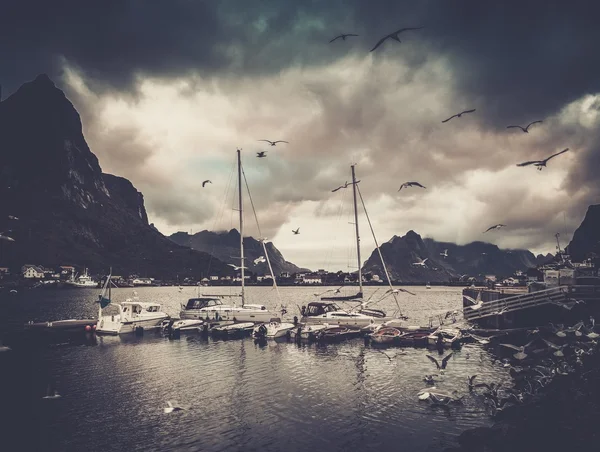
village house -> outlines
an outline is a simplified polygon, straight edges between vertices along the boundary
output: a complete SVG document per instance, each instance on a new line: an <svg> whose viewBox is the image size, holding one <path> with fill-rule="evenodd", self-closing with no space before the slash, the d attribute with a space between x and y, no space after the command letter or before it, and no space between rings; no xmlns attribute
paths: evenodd
<svg viewBox="0 0 600 452"><path fill-rule="evenodd" d="M24 278L33 279L43 279L44 277L44 271L43 267L29 264L25 264L21 269L21 272Z"/></svg>
<svg viewBox="0 0 600 452"><path fill-rule="evenodd" d="M322 282L322 277L316 274L303 274L302 279L302 283L305 284L321 284Z"/></svg>
<svg viewBox="0 0 600 452"><path fill-rule="evenodd" d="M213 281L217 281L219 280L219 276L213 275L211 277L210 275L210 280Z"/></svg>

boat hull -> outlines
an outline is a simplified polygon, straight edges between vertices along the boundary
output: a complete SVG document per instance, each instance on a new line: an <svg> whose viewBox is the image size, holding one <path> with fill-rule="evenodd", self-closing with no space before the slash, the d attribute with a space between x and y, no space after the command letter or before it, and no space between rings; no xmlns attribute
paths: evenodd
<svg viewBox="0 0 600 452"><path fill-rule="evenodd" d="M361 315L351 316L346 315L340 316L334 315L336 313L332 313L333 315L305 316L301 318L301 322L310 325L322 325L326 324L330 326L338 326L350 328L363 328L376 323L383 323L387 318L375 318Z"/></svg>
<svg viewBox="0 0 600 452"><path fill-rule="evenodd" d="M159 327L163 321L170 317L165 313L160 312L159 315L147 318L142 318L130 320L126 319L121 320L120 315L110 316L104 316L100 318L97 324L96 333L101 334L114 335L132 333L139 327L146 329Z"/></svg>
<svg viewBox="0 0 600 452"><path fill-rule="evenodd" d="M180 319L215 320L221 320L238 322L243 323L247 322L258 323L268 322L273 317L272 313L266 310L235 308L230 308L204 309L194 309L182 310L180 313Z"/></svg>

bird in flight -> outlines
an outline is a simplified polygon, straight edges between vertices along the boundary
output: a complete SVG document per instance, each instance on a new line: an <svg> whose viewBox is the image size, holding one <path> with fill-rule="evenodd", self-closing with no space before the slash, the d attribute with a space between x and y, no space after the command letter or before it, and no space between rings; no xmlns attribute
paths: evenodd
<svg viewBox="0 0 600 452"><path fill-rule="evenodd" d="M266 260L264 256L261 256L259 257L253 261L255 265L259 265L257 264L262 263L266 262Z"/></svg>
<svg viewBox="0 0 600 452"><path fill-rule="evenodd" d="M516 125L507 126L507 130L509 128L519 128L525 133L529 133L528 130L530 126L537 123L542 123L543 121L541 120L536 121L532 122L529 124L524 128L520 126Z"/></svg>
<svg viewBox="0 0 600 452"><path fill-rule="evenodd" d="M0 240L4 240L8 241L13 242L16 240L11 237L6 235L5 236L6 232L10 232L12 231L8 231L4 232L1 232L0 235Z"/></svg>
<svg viewBox="0 0 600 452"><path fill-rule="evenodd" d="M415 262L411 265L424 267L426 266L425 262L429 259L427 258L426 258L422 260L419 258L417 258L419 262Z"/></svg>
<svg viewBox="0 0 600 452"><path fill-rule="evenodd" d="M405 31L421 29L425 27L418 27L414 28L403 28L396 31L385 36L379 40L376 44L370 51L371 52L372 52L380 46L384 41L388 39L392 39L398 42L401 42L398 35L403 32Z"/></svg>
<svg viewBox="0 0 600 452"><path fill-rule="evenodd" d="M416 295L416 294L412 292L402 288L397 288L395 289L389 289L386 293L386 294L390 293L395 294L401 292L408 293L412 295Z"/></svg>
<svg viewBox="0 0 600 452"><path fill-rule="evenodd" d="M15 216L11 215L8 215L8 219L11 220L19 220L19 218Z"/></svg>
<svg viewBox="0 0 600 452"><path fill-rule="evenodd" d="M547 165L547 162L551 159L555 157L568 151L570 149L568 148L567 148L562 151L552 155L547 158L543 160L539 160L529 161L522 163L516 165L520 167L531 165L535 165L540 172L544 167L548 166Z"/></svg>
<svg viewBox="0 0 600 452"><path fill-rule="evenodd" d="M339 186L339 187L332 190L330 191L335 192L343 188L347 188L348 184L347 180L344 185Z"/></svg>
<svg viewBox="0 0 600 452"><path fill-rule="evenodd" d="M356 34L340 34L329 41L330 43L335 41L336 40L340 38L345 41L346 39L346 37L353 36L360 36Z"/></svg>
<svg viewBox="0 0 600 452"><path fill-rule="evenodd" d="M212 183L212 181L208 180L206 180L202 182L202 187L204 188L207 183L213 184Z"/></svg>
<svg viewBox="0 0 600 452"><path fill-rule="evenodd" d="M271 146L275 146L278 143L286 143L290 144L286 141L281 140L273 141L272 141L265 139L261 140L257 140L259 141L268 142Z"/></svg>
<svg viewBox="0 0 600 452"><path fill-rule="evenodd" d="M262 158L266 157L266 152L268 151L259 151L261 152L257 152L257 156L258 158Z"/></svg>
<svg viewBox="0 0 600 452"><path fill-rule="evenodd" d="M489 227L486 231L482 232L485 233L491 230L500 229L503 227L506 227L506 225L502 224L496 224L496 225Z"/></svg>
<svg viewBox="0 0 600 452"><path fill-rule="evenodd" d="M446 123L447 122L455 117L456 117L460 118L463 114L475 112L476 110L477 109L473 109L469 110L465 110L458 114L456 114L447 119L442 121L442 123Z"/></svg>
<svg viewBox="0 0 600 452"><path fill-rule="evenodd" d="M448 256L448 251L446 248L443 253L441 253L439 254L445 258L449 257Z"/></svg>
<svg viewBox="0 0 600 452"><path fill-rule="evenodd" d="M299 234L299 230L300 228L295 229L297 230L292 230L292 231L294 235L298 235Z"/></svg>
<svg viewBox="0 0 600 452"><path fill-rule="evenodd" d="M441 364L440 364L436 358L429 354L426 355L432 362L436 364L437 369L443 371L447 366L448 361L453 354L454 353L449 353L448 355L443 358Z"/></svg>
<svg viewBox="0 0 600 452"><path fill-rule="evenodd" d="M243 266L237 266L233 264L228 264L228 266L230 266L236 270L236 271L241 269L244 268L242 269L247 269L247 267Z"/></svg>
<svg viewBox="0 0 600 452"><path fill-rule="evenodd" d="M413 182L406 182L401 185L398 191L401 191L403 187L404 188L413 187L413 186L420 187L425 189L426 187L417 182Z"/></svg>
<svg viewBox="0 0 600 452"><path fill-rule="evenodd" d="M167 414L176 411L180 411L184 409L176 402L167 401L167 406L168 407L164 408L164 413Z"/></svg>

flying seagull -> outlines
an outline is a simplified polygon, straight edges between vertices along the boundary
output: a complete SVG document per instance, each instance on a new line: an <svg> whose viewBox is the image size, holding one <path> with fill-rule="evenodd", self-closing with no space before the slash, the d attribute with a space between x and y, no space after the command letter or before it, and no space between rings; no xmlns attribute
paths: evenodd
<svg viewBox="0 0 600 452"><path fill-rule="evenodd" d="M401 292L403 292L408 293L412 295L416 295L416 294L405 289L401 288L397 288L395 289L390 289L385 293L391 293L395 294Z"/></svg>
<svg viewBox="0 0 600 452"><path fill-rule="evenodd" d="M262 158L266 157L266 152L268 151L259 151L261 152L257 152L257 156L258 158Z"/></svg>
<svg viewBox="0 0 600 452"><path fill-rule="evenodd" d="M346 39L346 37L353 36L360 36L356 34L340 34L329 41L330 43L335 41L336 40L340 38L345 41Z"/></svg>
<svg viewBox="0 0 600 452"><path fill-rule="evenodd" d="M463 294L463 298L467 299L468 301L472 303L473 304L469 306L472 310L476 310L480 309L483 305L482 295L482 291L479 291L476 300L471 297L467 295Z"/></svg>
<svg viewBox="0 0 600 452"><path fill-rule="evenodd" d="M424 267L426 266L425 263L428 259L429 258L426 258L422 260L420 258L416 258L420 261L419 262L415 262L411 265Z"/></svg>
<svg viewBox="0 0 600 452"><path fill-rule="evenodd" d="M503 227L507 227L506 226L505 224L496 224L496 225L489 227L486 231L482 232L485 233L491 230L500 229Z"/></svg>
<svg viewBox="0 0 600 452"><path fill-rule="evenodd" d="M454 353L449 353L448 355L443 358L441 364L440 364L436 358L429 354L425 354L433 363L435 363L438 370L442 370L446 369L446 368L448 361L453 354Z"/></svg>
<svg viewBox="0 0 600 452"><path fill-rule="evenodd" d="M469 110L465 110L458 114L456 114L447 119L442 121L442 123L446 123L447 122L455 117L456 117L460 118L463 114L475 112L476 110L477 109L473 109Z"/></svg>
<svg viewBox="0 0 600 452"><path fill-rule="evenodd" d="M281 140L273 141L272 141L265 139L261 140L257 140L267 142L272 146L274 146L278 143L286 143L290 144L286 141Z"/></svg>
<svg viewBox="0 0 600 452"><path fill-rule="evenodd" d="M261 256L259 257L253 261L255 265L259 265L257 264L262 263L266 262L266 260L264 256Z"/></svg>
<svg viewBox="0 0 600 452"><path fill-rule="evenodd" d="M528 130L530 126L537 123L541 123L543 122L542 120L538 120L530 123L524 128L520 126L516 125L507 126L507 130L509 128L520 128L524 133L528 133Z"/></svg>
<svg viewBox="0 0 600 452"><path fill-rule="evenodd" d="M212 183L212 181L208 180L206 180L202 182L202 187L204 188L207 183L213 184Z"/></svg>
<svg viewBox="0 0 600 452"><path fill-rule="evenodd" d="M164 408L164 413L168 414L169 413L176 411L179 411L184 409L180 406L179 406L177 402L173 403L171 401L167 401L167 406L168 407Z"/></svg>
<svg viewBox="0 0 600 452"><path fill-rule="evenodd" d="M13 242L16 240L8 236L1 233L0 234L0 240L4 240L8 241Z"/></svg>
<svg viewBox="0 0 600 452"><path fill-rule="evenodd" d="M522 167L534 164L540 172L544 167L548 166L547 165L547 162L551 159L555 157L568 151L570 149L568 148L567 148L562 151L552 155L547 158L543 160L539 160L529 161L523 163L517 164L517 166Z"/></svg>
<svg viewBox="0 0 600 452"><path fill-rule="evenodd" d="M299 230L300 228L295 229L297 230L293 230L291 231L295 234L293 235L297 235L299 234Z"/></svg>
<svg viewBox="0 0 600 452"><path fill-rule="evenodd" d="M230 266L236 270L236 271L241 269L244 268L242 269L247 269L247 267L243 266L237 266L233 264L228 264L228 266Z"/></svg>
<svg viewBox="0 0 600 452"><path fill-rule="evenodd" d="M426 187L417 182L413 182L415 181L411 182L406 182L401 185L398 191L400 191L403 189L401 188L405 188L414 187L412 186L420 187L425 189Z"/></svg>
<svg viewBox="0 0 600 452"><path fill-rule="evenodd" d="M11 220L19 220L19 218L15 216L11 215L8 215L8 219Z"/></svg>
<svg viewBox="0 0 600 452"><path fill-rule="evenodd" d="M339 186L339 187L332 190L332 192L335 192L343 188L347 188L348 184L347 180L344 185Z"/></svg>
<svg viewBox="0 0 600 452"><path fill-rule="evenodd" d="M439 254L445 258L449 257L448 256L448 249L445 249L443 253L441 253Z"/></svg>
<svg viewBox="0 0 600 452"><path fill-rule="evenodd" d="M398 42L401 42L398 35L403 32L405 31L421 29L425 27L418 27L414 28L403 28L396 31L385 36L379 40L376 44L370 51L371 52L372 52L380 46L384 41L388 39L392 39Z"/></svg>

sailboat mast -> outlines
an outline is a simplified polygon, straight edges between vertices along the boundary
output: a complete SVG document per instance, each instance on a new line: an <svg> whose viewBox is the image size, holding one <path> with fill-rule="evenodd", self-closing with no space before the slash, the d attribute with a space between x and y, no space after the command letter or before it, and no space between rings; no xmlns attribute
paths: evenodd
<svg viewBox="0 0 600 452"><path fill-rule="evenodd" d="M241 298L242 306L244 306L245 296L244 292L245 276L245 265L243 239L243 211L242 188L242 181L241 158L240 149L237 149L238 171L238 185L239 207L240 241L240 245L241 287Z"/></svg>
<svg viewBox="0 0 600 452"><path fill-rule="evenodd" d="M355 165L351 165L352 179L353 193L354 215L355 220L356 242L357 251L358 269L358 274L360 293L361 298L363 291L362 280L361 257L360 252L360 240L358 218L357 199L356 188Z"/></svg>

